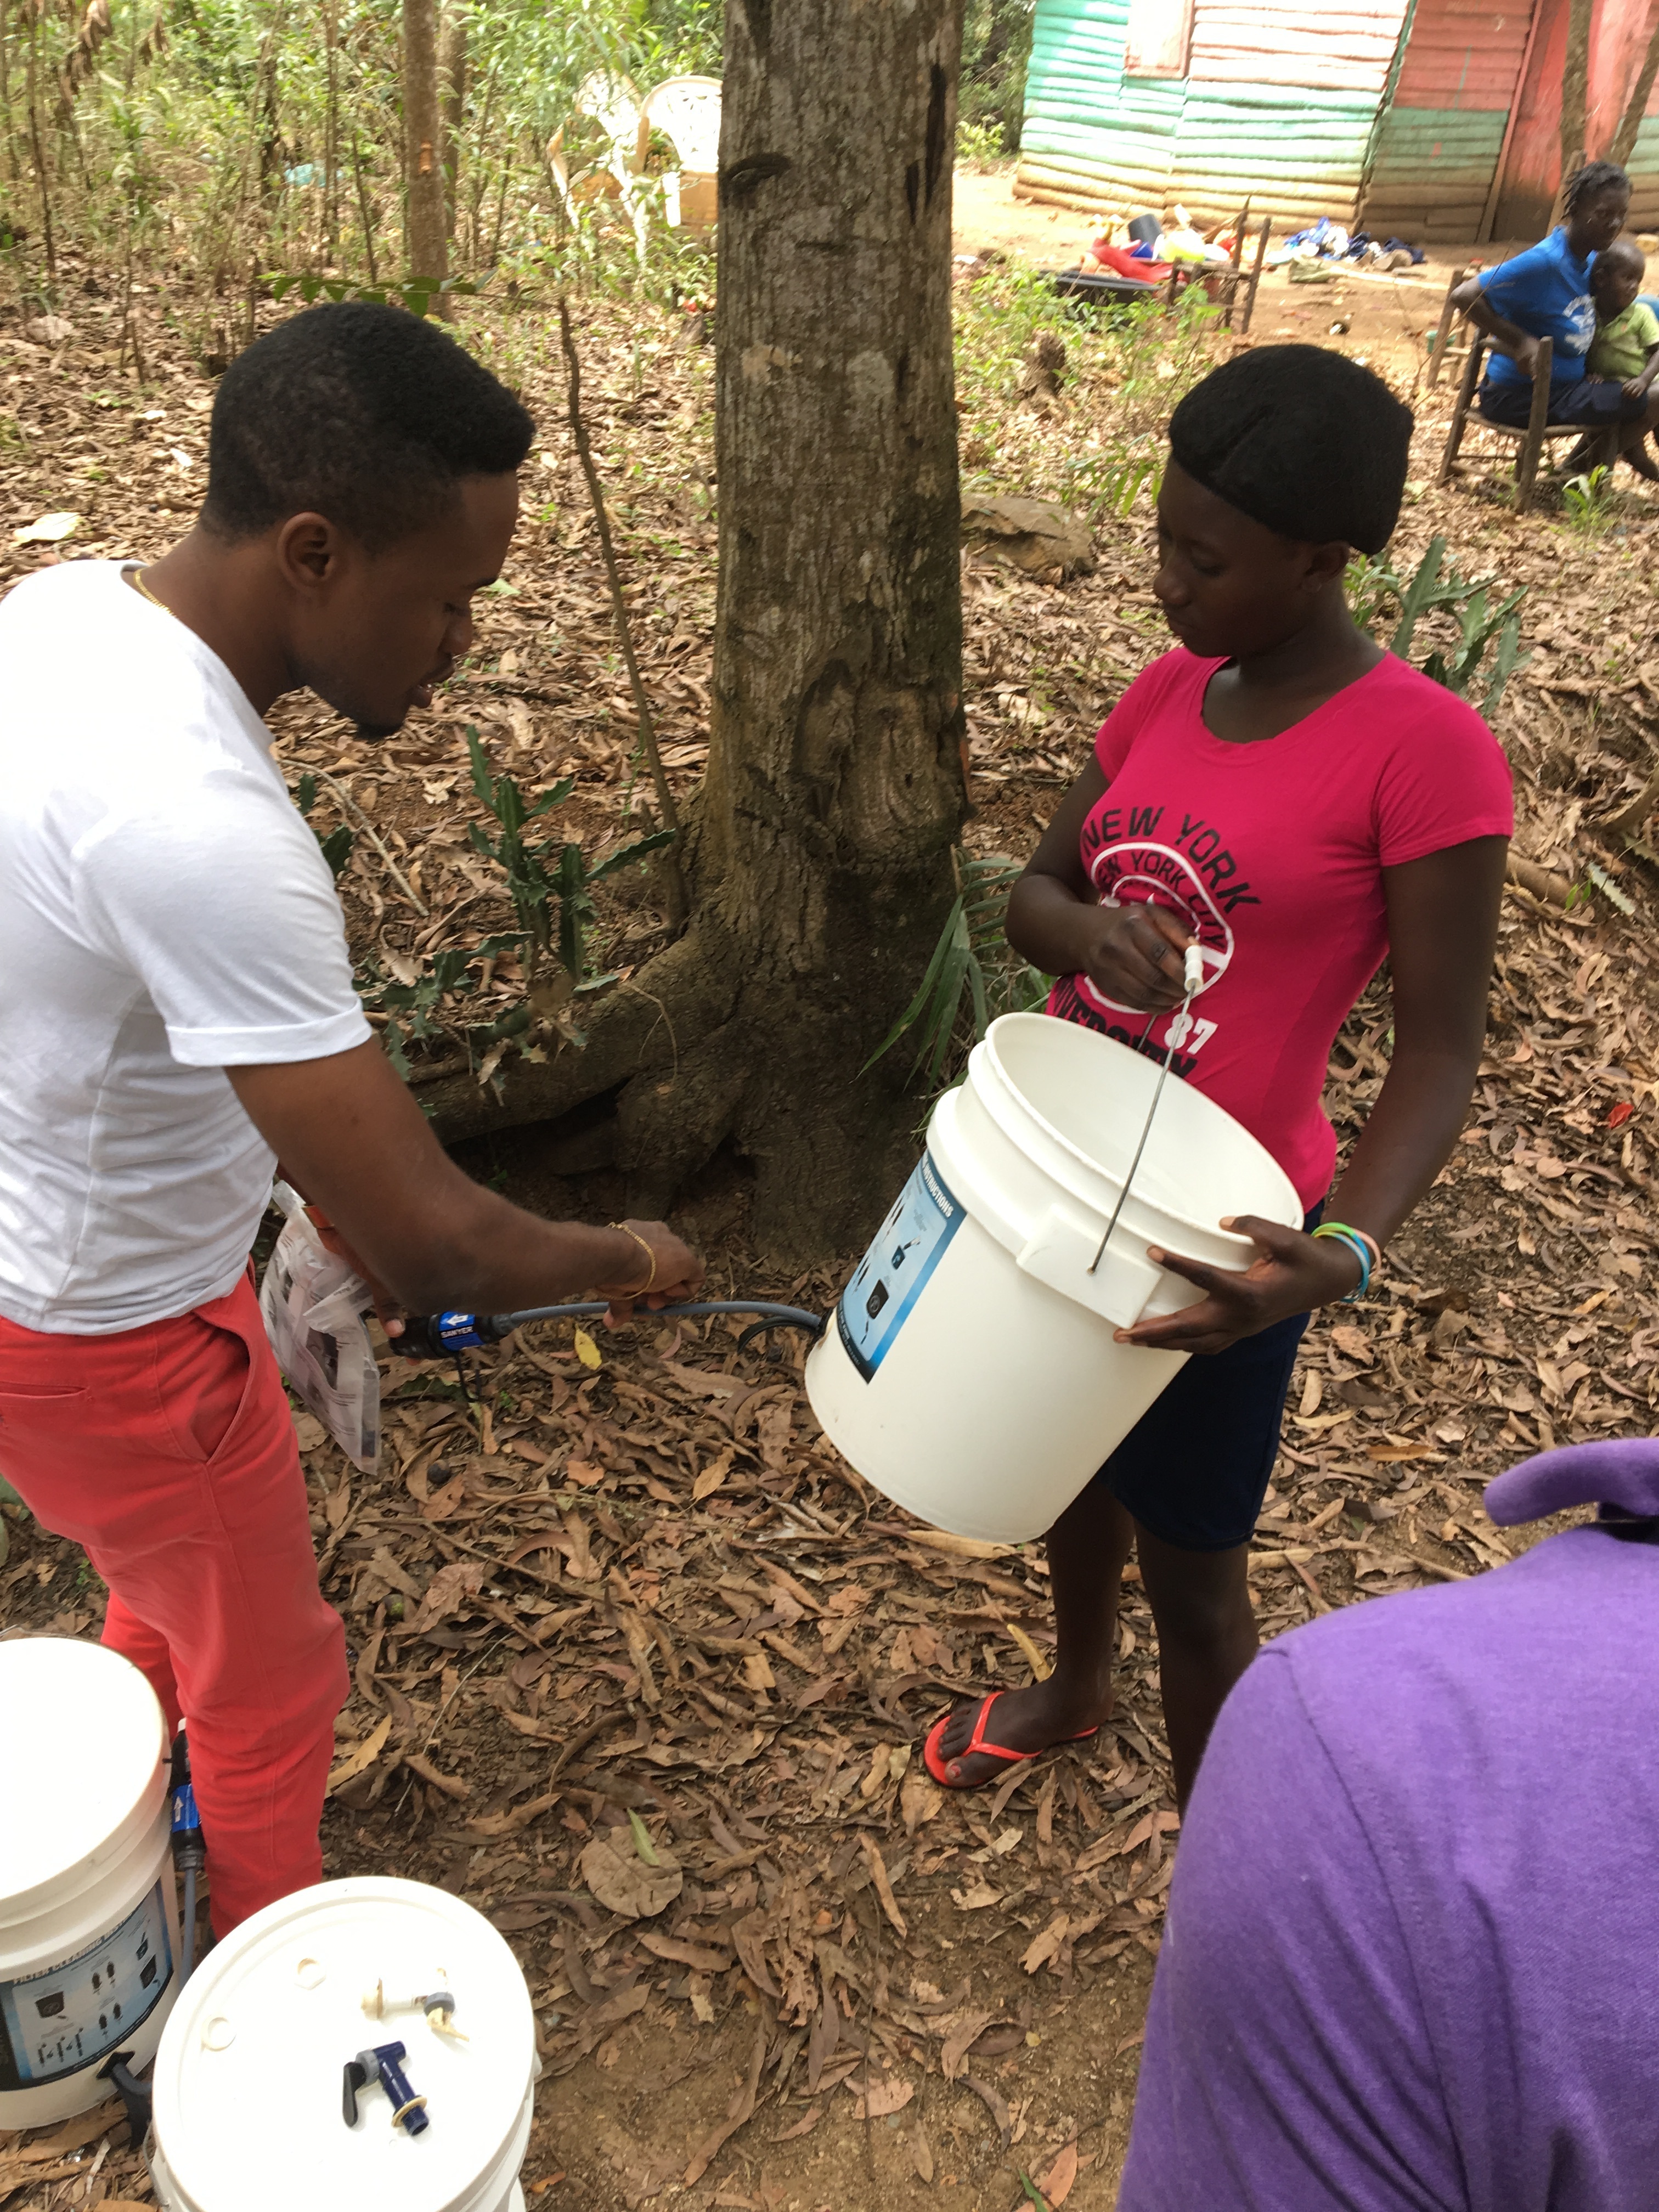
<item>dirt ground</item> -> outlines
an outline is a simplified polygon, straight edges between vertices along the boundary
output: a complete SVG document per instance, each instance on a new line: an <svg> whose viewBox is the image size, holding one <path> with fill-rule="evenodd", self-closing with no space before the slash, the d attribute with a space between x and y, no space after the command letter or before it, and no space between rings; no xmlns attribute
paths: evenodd
<svg viewBox="0 0 1659 2212"><path fill-rule="evenodd" d="M1330 282L1313 286L1292 284L1285 270L1264 270L1251 330L1257 338L1316 342L1326 337L1340 337L1343 349L1396 374L1413 375L1425 359L1451 275L1478 264L1492 267L1526 242L1428 246L1423 264L1390 275L1340 266ZM955 250L969 254L988 247L1006 253L1016 264L1054 269L1074 265L1100 230L1100 222L1082 212L1049 208L1014 197L1012 167L957 172L954 182Z"/></svg>
<svg viewBox="0 0 1659 2212"><path fill-rule="evenodd" d="M921 1737L946 1704L1047 1666L1054 1645L1042 1547L966 1547L884 1504L826 1445L800 1393L798 1347L775 1366L720 1329L646 1326L584 1345L550 1324L456 1371L386 1361L381 1465L365 1476L297 1415L325 1589L345 1616L355 1668L323 1835L329 1874L397 1870L464 1894L514 1943L534 1996L545 2065L525 2183L532 2206L842 2212L937 2203L952 2212L1110 2207L1127 2134L1143 2018L1177 1838L1147 1611L1132 1583L1121 1622L1117 1710L1100 1739L1018 1770L998 1790L945 1796L921 1773ZM1447 493L1431 489L1445 395L1426 401L1396 557L1406 574L1437 533L1466 571L1524 586L1527 652L1495 721L1516 769L1519 849L1535 873L1506 896L1487 1047L1468 1132L1364 1304L1322 1317L1308 1337L1250 1571L1264 1636L1347 1602L1483 1572L1530 1540L1493 1530L1480 1509L1484 1480L1539 1446L1653 1425L1653 1178L1659 1049L1652 945L1659 858L1624 813L1651 769L1659 710L1652 503L1622 486L1592 532L1505 507L1501 455L1477 453ZM469 846L468 727L532 790L575 775L559 833L613 836L632 807L631 722L580 483L558 420L556 338L537 302L469 311L463 334L515 377L546 426L525 526L467 670L394 744L374 749L304 701L275 717L283 773L325 778L315 820L332 829L348 802L373 822L341 881L358 957L411 961L437 942L476 945L509 919L501 889ZM146 390L120 379L105 294L88 287L49 345L0 302L0 584L58 556L157 555L192 511L209 387L158 314ZM1061 584L970 562L964 578L975 853L1026 854L1123 684L1167 642L1149 587L1145 511L1100 516L1093 568ZM614 483L644 668L682 797L705 760L714 532L708 497L710 360L667 312L592 302L582 321L594 440ZM0 2212L143 2203L149 2183L108 2112L33 2142L0 2140ZM1077 339L1076 385L1043 412L977 370L963 435L996 451L1006 489L1044 489L1109 405ZM545 1213L612 1218L620 1198L596 1127L480 1139L465 1164ZM856 1254L805 1278L780 1276L747 1242L742 1163L720 1162L687 1193L676 1218L709 1253L714 1285L828 1310ZM103 1595L81 1554L8 1508L0 1605L3 1632L96 1635ZM1380 1089L1392 1034L1380 985L1338 1039L1326 1103L1346 1142ZM641 1829L673 1894L641 1918L613 1911L598 1841L635 1855ZM628 972L663 936L648 898L606 890L597 926L605 962ZM1443 279L1378 293L1403 326L1431 325ZM958 179L963 250L986 241L994 194ZM1084 221L1010 208L1059 261ZM58 548L12 534L61 509L82 519ZM514 979L502 961L477 986L504 1006Z"/></svg>

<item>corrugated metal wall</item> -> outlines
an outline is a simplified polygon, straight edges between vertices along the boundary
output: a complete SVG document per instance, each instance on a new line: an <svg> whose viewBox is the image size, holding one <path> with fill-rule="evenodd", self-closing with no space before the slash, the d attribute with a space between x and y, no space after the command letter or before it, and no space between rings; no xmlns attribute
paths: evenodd
<svg viewBox="0 0 1659 2212"><path fill-rule="evenodd" d="M1629 228L1633 230L1659 231L1659 91L1656 92L1638 132L1636 145L1627 166L1632 182L1632 200Z"/></svg>
<svg viewBox="0 0 1659 2212"><path fill-rule="evenodd" d="M1200 224L1232 216L1248 195L1258 211L1298 222L1325 213L1352 222L1364 177L1376 117L1398 40L1405 0L1376 0L1322 15L1285 0L1246 8L1240 0L1197 0L1190 76L1183 81L1124 78L1127 0L1037 0L1017 190L1030 195L1113 207L1184 205Z"/></svg>
<svg viewBox="0 0 1659 2212"><path fill-rule="evenodd" d="M1402 236L1414 243L1463 242L1474 239L1496 170L1507 118L1504 112L1412 108L1395 105L1380 120L1364 211L1364 228L1378 236Z"/></svg>
<svg viewBox="0 0 1659 2212"><path fill-rule="evenodd" d="M1363 209L1365 228L1380 235L1399 234L1421 243L1466 241L1474 237L1496 173L1509 112L1516 91L1532 18L1532 0L1417 0L1392 104L1380 118L1371 155L1371 179Z"/></svg>
<svg viewBox="0 0 1659 2212"><path fill-rule="evenodd" d="M1110 208L1185 206L1200 223L1225 219L1249 195L1257 211L1297 222L1324 213L1427 244L1474 239L1493 185L1528 51L1534 0L1416 0L1402 53L1396 54L1406 5L1379 0L1320 15L1291 0L1197 0L1189 78L1184 81L1124 78L1128 0L1037 0L1018 191L1034 197ZM1632 228L1659 230L1659 87L1629 165L1634 184Z"/></svg>

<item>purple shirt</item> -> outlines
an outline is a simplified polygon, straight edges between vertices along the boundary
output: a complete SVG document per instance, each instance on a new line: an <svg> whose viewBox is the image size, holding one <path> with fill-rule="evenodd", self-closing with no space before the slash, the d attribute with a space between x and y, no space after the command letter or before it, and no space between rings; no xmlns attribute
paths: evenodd
<svg viewBox="0 0 1659 2212"><path fill-rule="evenodd" d="M1650 2212L1659 2203L1659 1549L1580 1528L1550 1537L1514 1564L1468 1582L1364 1603L1287 1635L1263 1652L1228 1699L1206 1756L1180 1845L1118 2212Z"/></svg>

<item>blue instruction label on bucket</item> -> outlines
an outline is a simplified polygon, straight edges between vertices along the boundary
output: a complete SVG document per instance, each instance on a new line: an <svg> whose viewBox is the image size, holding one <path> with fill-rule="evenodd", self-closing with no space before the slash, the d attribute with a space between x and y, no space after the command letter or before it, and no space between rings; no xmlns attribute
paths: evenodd
<svg viewBox="0 0 1659 2212"><path fill-rule="evenodd" d="M841 1298L836 1311L839 1337L850 1359L866 1382L872 1379L960 1224L963 1209L943 1182L931 1155L925 1152Z"/></svg>
<svg viewBox="0 0 1659 2212"><path fill-rule="evenodd" d="M173 1978L169 1917L160 1881L122 1923L76 1956L22 1979L0 1983L0 2089L15 2089L54 2081L94 2064L130 2037L154 2008Z"/></svg>

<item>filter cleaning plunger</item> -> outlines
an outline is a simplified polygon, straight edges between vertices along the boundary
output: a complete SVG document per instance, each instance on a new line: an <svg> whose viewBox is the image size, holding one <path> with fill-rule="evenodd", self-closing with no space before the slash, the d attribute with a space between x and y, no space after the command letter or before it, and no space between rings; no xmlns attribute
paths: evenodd
<svg viewBox="0 0 1659 2212"><path fill-rule="evenodd" d="M122 2053L134 2074L149 2063L177 1992L178 1921L169 1840L168 1752L163 1713L146 1678L120 1655L94 1644L58 1638L21 1638L0 1644L0 2130L41 2127L97 2106L112 2094L106 2069Z"/></svg>
<svg viewBox="0 0 1659 2212"><path fill-rule="evenodd" d="M208 1954L179 1997L155 2060L152 2177L164 2212L524 2212L518 2176L528 2142L538 2066L530 1994L508 1944L473 1908L446 1892L395 1878L367 1877L321 1885L279 1901L242 1924ZM366 2046L366 2020L397 2011L397 2039Z"/></svg>

